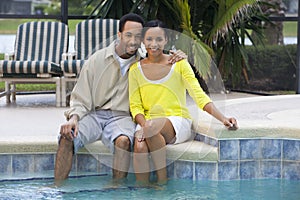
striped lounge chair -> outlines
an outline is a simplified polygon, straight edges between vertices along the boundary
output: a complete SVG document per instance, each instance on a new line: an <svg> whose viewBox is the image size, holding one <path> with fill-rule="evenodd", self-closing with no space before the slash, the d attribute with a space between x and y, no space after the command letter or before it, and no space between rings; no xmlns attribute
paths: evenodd
<svg viewBox="0 0 300 200"><path fill-rule="evenodd" d="M67 106L67 95L73 88L75 82L85 61L91 55L96 51L109 45L113 40L117 38L117 34L118 30L119 20L111 19L89 19L81 22L76 25L75 42L75 52L64 54L61 63L61 67L63 71L63 75L61 84L62 92L62 106Z"/></svg>
<svg viewBox="0 0 300 200"><path fill-rule="evenodd" d="M60 22L39 21L37 22L29 22L19 25L17 32L13 54L11 55L5 54L5 60L0 60L0 81L5 81L5 91L0 94L0 98L5 95L7 99L7 103L11 102L10 98L12 95L12 100L16 101L16 84L20 83L24 84L43 83L49 83L56 84L56 106L61 106L61 83L60 78L62 75L62 71L60 65L62 54L67 52L68 46L68 26Z"/></svg>

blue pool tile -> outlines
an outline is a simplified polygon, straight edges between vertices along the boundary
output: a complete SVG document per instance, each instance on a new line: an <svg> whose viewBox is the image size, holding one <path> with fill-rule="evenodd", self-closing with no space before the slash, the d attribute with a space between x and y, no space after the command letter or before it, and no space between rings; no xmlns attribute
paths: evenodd
<svg viewBox="0 0 300 200"><path fill-rule="evenodd" d="M174 178L174 162L170 163L167 167L167 174L168 178Z"/></svg>
<svg viewBox="0 0 300 200"><path fill-rule="evenodd" d="M112 166L113 160L113 156L109 155L98 155L98 161L99 159L98 168L98 172L100 172L102 174L111 174L112 172Z"/></svg>
<svg viewBox="0 0 300 200"><path fill-rule="evenodd" d="M220 140L219 143L220 143L219 152L220 157L219 155L220 160L238 160L239 156L239 140Z"/></svg>
<svg viewBox="0 0 300 200"><path fill-rule="evenodd" d="M300 160L300 141L298 140L284 140L283 143L283 159L286 160Z"/></svg>
<svg viewBox="0 0 300 200"><path fill-rule="evenodd" d="M262 158L265 159L281 159L282 139L264 139L261 141L262 145Z"/></svg>
<svg viewBox="0 0 300 200"><path fill-rule="evenodd" d="M101 163L100 162L98 169L99 173L102 174L111 174L112 173L112 169L111 166Z"/></svg>
<svg viewBox="0 0 300 200"><path fill-rule="evenodd" d="M259 171L259 161L241 161L240 164L240 179L252 179L259 178L260 176Z"/></svg>
<svg viewBox="0 0 300 200"><path fill-rule="evenodd" d="M196 134L194 140L198 141L202 141L203 142L205 138L205 136L201 134L197 133Z"/></svg>
<svg viewBox="0 0 300 200"><path fill-rule="evenodd" d="M264 178L281 178L281 162L279 161L261 161L261 177Z"/></svg>
<svg viewBox="0 0 300 200"><path fill-rule="evenodd" d="M198 180L217 180L217 163L212 163L200 162L196 162L195 165L195 179Z"/></svg>
<svg viewBox="0 0 300 200"><path fill-rule="evenodd" d="M37 172L42 172L52 170L54 169L54 155L52 154L36 154L38 155L34 155L34 171Z"/></svg>
<svg viewBox="0 0 300 200"><path fill-rule="evenodd" d="M238 163L237 161L234 161L230 162L219 162L218 169L218 179L221 180L234 180L239 178L238 167Z"/></svg>
<svg viewBox="0 0 300 200"><path fill-rule="evenodd" d="M182 161L176 161L175 166L175 170L176 178L191 179L193 179L193 164L192 162Z"/></svg>
<svg viewBox="0 0 300 200"><path fill-rule="evenodd" d="M218 143L219 144L217 139L211 138L210 141L209 145L216 147L218 147Z"/></svg>
<svg viewBox="0 0 300 200"><path fill-rule="evenodd" d="M77 168L78 172L97 172L97 165L98 161L97 160L93 155L87 154L81 154L77 155Z"/></svg>
<svg viewBox="0 0 300 200"><path fill-rule="evenodd" d="M282 178L290 180L300 180L300 162L294 162L284 161L283 164L283 168L282 172L283 176Z"/></svg>
<svg viewBox="0 0 300 200"><path fill-rule="evenodd" d="M260 141L261 140L255 139L250 139L252 140L245 139L240 141L240 158L241 160L254 159L259 159L261 156L261 151L260 146L261 148Z"/></svg>
<svg viewBox="0 0 300 200"><path fill-rule="evenodd" d="M0 171L1 175L3 172L3 174L10 173L12 172L11 159L11 155L0 155Z"/></svg>
<svg viewBox="0 0 300 200"><path fill-rule="evenodd" d="M209 145L217 147L218 145L218 140L214 138L206 136L207 135L201 135L203 134L196 133L194 140L203 142L204 143L209 144Z"/></svg>
<svg viewBox="0 0 300 200"><path fill-rule="evenodd" d="M203 142L210 145L211 143L211 138L206 136L205 137Z"/></svg>
<svg viewBox="0 0 300 200"><path fill-rule="evenodd" d="M17 154L12 156L12 163L13 173L30 173L34 172L34 159L33 155L29 155Z"/></svg>
<svg viewBox="0 0 300 200"><path fill-rule="evenodd" d="M212 146L217 147L218 145L218 141L214 138L209 137L205 137L204 143L208 144Z"/></svg>

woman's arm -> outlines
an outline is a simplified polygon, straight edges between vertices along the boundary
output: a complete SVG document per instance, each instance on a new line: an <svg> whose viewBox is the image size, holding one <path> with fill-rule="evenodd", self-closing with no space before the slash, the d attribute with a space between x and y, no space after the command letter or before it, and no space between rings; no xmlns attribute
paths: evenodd
<svg viewBox="0 0 300 200"><path fill-rule="evenodd" d="M204 106L203 110L207 112L224 124L229 130L236 130L238 128L236 119L232 117L230 118L224 116L215 106L212 102L210 102Z"/></svg>
<svg viewBox="0 0 300 200"><path fill-rule="evenodd" d="M188 91L191 96L198 106L200 108L210 114L221 122L230 130L235 130L238 128L236 119L232 117L230 118L224 116L215 106L212 101L208 96L202 89L198 81L195 77L195 75L189 63L180 62L182 63L182 75L185 81L185 84Z"/></svg>
<svg viewBox="0 0 300 200"><path fill-rule="evenodd" d="M145 140L145 138L144 134L143 129L146 123L146 120L144 115L142 114L137 114L135 117L135 119L136 123L140 125L141 126L141 130L140 130L135 133L135 137L137 138L138 142L141 142Z"/></svg>
<svg viewBox="0 0 300 200"><path fill-rule="evenodd" d="M142 127L145 125L146 121L145 116L142 114L137 114L135 117L135 119L136 123L140 125Z"/></svg>

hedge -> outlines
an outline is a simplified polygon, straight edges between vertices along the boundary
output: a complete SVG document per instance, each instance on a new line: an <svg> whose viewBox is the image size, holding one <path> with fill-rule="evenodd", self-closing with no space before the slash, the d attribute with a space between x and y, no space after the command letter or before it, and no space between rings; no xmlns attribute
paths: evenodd
<svg viewBox="0 0 300 200"><path fill-rule="evenodd" d="M255 91L265 91L288 90L295 90L296 86L296 78L297 56L297 45L273 45L271 46L260 46L256 47L252 46L246 46L246 49L248 57L248 69L247 71L249 82L247 83L245 78L242 79L239 85L232 89L237 89ZM229 83L225 83L226 87L231 87Z"/></svg>

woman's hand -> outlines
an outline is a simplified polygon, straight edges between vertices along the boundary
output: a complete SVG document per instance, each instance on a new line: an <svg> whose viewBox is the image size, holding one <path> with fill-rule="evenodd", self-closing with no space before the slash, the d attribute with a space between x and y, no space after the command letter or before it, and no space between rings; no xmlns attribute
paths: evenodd
<svg viewBox="0 0 300 200"><path fill-rule="evenodd" d="M140 142L141 142L145 140L145 138L143 132L143 127L142 129L136 132L135 135L135 136L139 143Z"/></svg>
<svg viewBox="0 0 300 200"><path fill-rule="evenodd" d="M225 118L225 121L224 119L223 123L227 128L229 130L237 130L238 128L237 124L237 120L235 118L231 117L232 118Z"/></svg>

